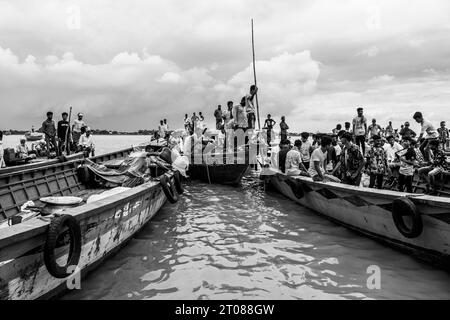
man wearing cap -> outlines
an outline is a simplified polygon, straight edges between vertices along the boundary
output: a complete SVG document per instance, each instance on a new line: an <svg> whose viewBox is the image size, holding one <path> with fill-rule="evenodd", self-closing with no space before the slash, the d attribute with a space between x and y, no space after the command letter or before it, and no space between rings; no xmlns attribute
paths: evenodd
<svg viewBox="0 0 450 320"><path fill-rule="evenodd" d="M400 134L402 137L402 139L409 138L414 138L416 137L416 133L411 129L410 128L410 123L408 122L406 122L403 128L400 132Z"/></svg>
<svg viewBox="0 0 450 320"><path fill-rule="evenodd" d="M78 113L78 119L74 120L74 123L72 127L73 138L73 142L75 146L77 146L79 142L80 138L82 134L81 130L82 128L87 126L84 120L83 119L84 115L82 113Z"/></svg>

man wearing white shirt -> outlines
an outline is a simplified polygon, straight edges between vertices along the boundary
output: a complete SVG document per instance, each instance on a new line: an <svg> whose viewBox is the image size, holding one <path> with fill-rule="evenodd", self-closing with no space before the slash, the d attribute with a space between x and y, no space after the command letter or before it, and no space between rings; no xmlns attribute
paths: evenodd
<svg viewBox="0 0 450 320"><path fill-rule="evenodd" d="M6 165L4 161L4 157L3 140L3 131L0 130L0 168L2 168L6 167Z"/></svg>
<svg viewBox="0 0 450 320"><path fill-rule="evenodd" d="M413 117L414 119L417 123L421 124L421 132L418 141L420 141L424 138L425 139L421 144L419 149L421 150L422 154L426 154L425 150L427 147L430 141L439 139L439 134L438 132L431 122L425 119L424 118L421 112L416 112Z"/></svg>
<svg viewBox="0 0 450 320"><path fill-rule="evenodd" d="M385 143L383 147L386 152L386 158L388 165L388 172L390 175L390 183L394 182L395 177L393 174L398 172L401 164L398 157L397 158L397 153L403 150L403 148L400 144L396 142L394 137L390 135L387 139L388 143Z"/></svg>
<svg viewBox="0 0 450 320"><path fill-rule="evenodd" d="M250 93L246 95L245 99L246 103L245 107L246 107L248 126L249 129L255 129L255 123L256 119L255 112L255 106L253 100L258 91L258 88L254 85L253 84L250 88Z"/></svg>
<svg viewBox="0 0 450 320"><path fill-rule="evenodd" d="M86 122L83 119L84 115L82 113L78 113L78 119L74 120L74 123L72 127L72 134L73 142L76 146L79 142L79 140L82 134L82 128L87 126Z"/></svg>
<svg viewBox="0 0 450 320"><path fill-rule="evenodd" d="M95 157L95 146L91 132L91 128L87 128L85 133L81 135L79 142L79 151L83 151L83 152L87 153L88 157L91 153L93 157L94 155Z"/></svg>

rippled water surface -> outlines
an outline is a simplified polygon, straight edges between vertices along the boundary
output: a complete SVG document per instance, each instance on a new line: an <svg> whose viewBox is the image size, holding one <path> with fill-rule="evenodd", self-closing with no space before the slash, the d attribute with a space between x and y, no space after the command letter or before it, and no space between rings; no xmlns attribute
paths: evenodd
<svg viewBox="0 0 450 320"><path fill-rule="evenodd" d="M450 274L439 270L337 225L291 202L273 191L265 192L257 179L249 178L238 188L192 183L186 187L186 191L177 205L166 204L153 220L125 247L82 282L82 290L65 295L64 299L304 299L450 299ZM381 267L381 290L369 290L366 284L368 276L367 269L371 264Z"/></svg>

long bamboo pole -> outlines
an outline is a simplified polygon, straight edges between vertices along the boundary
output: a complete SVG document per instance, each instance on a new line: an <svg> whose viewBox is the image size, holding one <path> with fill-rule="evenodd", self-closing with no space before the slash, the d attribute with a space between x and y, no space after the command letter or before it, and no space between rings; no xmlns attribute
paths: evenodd
<svg viewBox="0 0 450 320"><path fill-rule="evenodd" d="M254 37L254 24L253 19L251 19L252 39L252 43L253 61L254 81L255 86L257 87L256 67L255 51L255 47L254 42L255 44ZM261 130L260 116L259 107L258 96L257 92L255 96L256 100L256 104L258 123L258 130Z"/></svg>
<svg viewBox="0 0 450 320"><path fill-rule="evenodd" d="M70 109L68 121L68 127L66 133L65 139L65 143L66 155L70 155L71 151L70 150L70 145L69 140L71 132L71 121L72 111L72 107L71 105Z"/></svg>

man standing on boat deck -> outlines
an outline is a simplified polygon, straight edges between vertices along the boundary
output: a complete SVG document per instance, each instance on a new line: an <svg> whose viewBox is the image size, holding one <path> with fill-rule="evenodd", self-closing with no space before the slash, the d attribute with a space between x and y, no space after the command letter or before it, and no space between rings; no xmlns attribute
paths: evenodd
<svg viewBox="0 0 450 320"><path fill-rule="evenodd" d="M222 108L220 104L216 110L215 109L214 116L216 120L216 128L217 130L221 130L222 129L222 125L223 117Z"/></svg>
<svg viewBox="0 0 450 320"><path fill-rule="evenodd" d="M369 150L366 157L367 161L366 167L368 172L370 176L370 181L369 188L377 187L377 189L382 189L385 175L388 170L386 151L381 145L381 136L377 135L372 136L373 140L373 146Z"/></svg>
<svg viewBox="0 0 450 320"><path fill-rule="evenodd" d="M227 106L227 110L223 111L222 116L224 122L222 131L225 135L226 146L227 150L232 150L231 148L233 144L233 139L234 135L232 133L234 121L233 116L233 101L228 101Z"/></svg>
<svg viewBox="0 0 450 320"><path fill-rule="evenodd" d="M246 95L245 100L246 98L246 109L248 121L248 129L255 129L256 116L255 115L255 108L254 103L253 101L255 96L258 91L258 88L254 85L253 84L250 88L250 93Z"/></svg>
<svg viewBox="0 0 450 320"><path fill-rule="evenodd" d="M273 128L276 123L273 119L272 120L270 113L269 115L268 113L267 118L265 121L264 127L267 131L267 143L270 147L270 145L272 138L272 134Z"/></svg>
<svg viewBox="0 0 450 320"><path fill-rule="evenodd" d="M56 140L56 136L57 134L55 121L53 119L53 112L48 112L47 115L47 119L43 122L41 130L44 133L47 146L47 156L50 157L50 153L51 147L52 145L55 149L56 155L59 156L59 148Z"/></svg>
<svg viewBox="0 0 450 320"><path fill-rule="evenodd" d="M0 130L0 168L2 168L6 167L6 165L4 161L4 157L3 140L3 132L4 131Z"/></svg>
<svg viewBox="0 0 450 320"><path fill-rule="evenodd" d="M371 124L368 129L370 136L370 138L373 138L375 136L379 136L381 132L381 126L376 123L376 119L373 119Z"/></svg>
<svg viewBox="0 0 450 320"><path fill-rule="evenodd" d="M357 111L357 115L353 120L353 132L355 136L355 144L360 147L361 150L363 155L365 155L365 143L367 135L368 130L367 125L367 120L364 115L364 109L362 108L358 108Z"/></svg>
<svg viewBox="0 0 450 320"><path fill-rule="evenodd" d="M191 128L191 121L188 115L189 114L185 114L184 124L185 130L188 134L190 134Z"/></svg>
<svg viewBox="0 0 450 320"><path fill-rule="evenodd" d="M74 123L72 127L73 141L74 147L76 148L77 146L82 133L80 128L87 127L87 125L83 119L84 115L82 113L78 113L78 119L74 120Z"/></svg>
<svg viewBox="0 0 450 320"><path fill-rule="evenodd" d="M158 130L159 138L161 139L165 139L166 133L166 126L164 125L164 121L162 120L160 120L160 125L158 126Z"/></svg>
<svg viewBox="0 0 450 320"><path fill-rule="evenodd" d="M421 144L419 148L424 155L426 154L425 150L427 147L430 141L437 140L438 140L439 136L438 132L435 128L431 122L425 119L424 118L421 112L416 112L413 117L416 122L420 124L421 124L421 131L420 135L418 139L419 140ZM424 139L423 141L421 140ZM425 159L428 160L430 159Z"/></svg>
<svg viewBox="0 0 450 320"><path fill-rule="evenodd" d="M199 118L194 111L192 118L191 116L191 120L192 130L193 131L197 128L197 124L199 120Z"/></svg>
<svg viewBox="0 0 450 320"><path fill-rule="evenodd" d="M445 151L447 143L449 139L449 131L446 127L446 122L444 121L443 120L440 124L440 128L437 129L439 136L439 140L442 146L442 150L444 150Z"/></svg>
<svg viewBox="0 0 450 320"><path fill-rule="evenodd" d="M385 130L385 137L387 137L393 135L394 131L392 124L392 121L389 121L389 123Z"/></svg>
<svg viewBox="0 0 450 320"><path fill-rule="evenodd" d="M248 119L246 109L246 97L242 97L240 105L234 107L233 112L233 116L235 120L235 129L240 129L244 130L244 132L247 130L248 126Z"/></svg>
<svg viewBox="0 0 450 320"><path fill-rule="evenodd" d="M353 138L350 133L347 132L342 135L341 140L344 146L343 152L340 161L338 165L335 169L340 167L342 176L343 183L350 185L356 186L360 186L362 175L362 171L364 167L365 163L364 157L359 148L359 147L352 142Z"/></svg>
<svg viewBox="0 0 450 320"><path fill-rule="evenodd" d="M288 134L287 130L289 130L289 126L286 124L285 120L285 116L282 116L280 124L280 130L281 140L287 140L288 138Z"/></svg>
<svg viewBox="0 0 450 320"><path fill-rule="evenodd" d="M68 113L64 112L63 114L62 112L62 120L59 121L57 127L57 132L59 147L59 151L61 155L62 153L63 146L65 146L66 151L71 148L70 147L70 130L69 126L70 126L69 122L67 121L68 117Z"/></svg>

